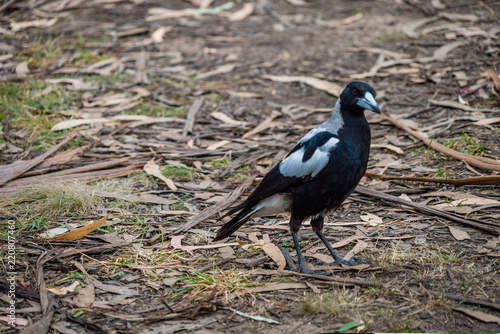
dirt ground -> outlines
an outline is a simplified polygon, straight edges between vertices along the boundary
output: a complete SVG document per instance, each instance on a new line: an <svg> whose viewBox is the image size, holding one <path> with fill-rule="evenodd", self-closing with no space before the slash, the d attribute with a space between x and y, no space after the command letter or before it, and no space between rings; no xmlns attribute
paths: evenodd
<svg viewBox="0 0 500 334"><path fill-rule="evenodd" d="M500 78L500 3L496 1L399 0L355 1L308 0L206 1L208 8L199 8L202 1L16 0L0 3L0 121L0 210L2 246L0 329L2 333L190 333L473 332L500 332ZM328 118L342 87L354 80L366 81L376 89L379 106L387 115L366 114L372 128L372 146L368 172L357 191L328 219L324 233L341 254L369 260L357 266L323 268L330 276L307 276L283 269L286 256L297 261L285 216L256 218L225 241L211 243L225 209L245 198L267 172L308 131ZM307 263L329 259L324 248L306 223L299 234ZM75 240L45 238L92 223L93 231L82 231ZM9 237L15 239L15 266L10 262ZM15 325L9 324L9 304L15 300ZM16 278L14 299L8 293L12 276Z"/></svg>

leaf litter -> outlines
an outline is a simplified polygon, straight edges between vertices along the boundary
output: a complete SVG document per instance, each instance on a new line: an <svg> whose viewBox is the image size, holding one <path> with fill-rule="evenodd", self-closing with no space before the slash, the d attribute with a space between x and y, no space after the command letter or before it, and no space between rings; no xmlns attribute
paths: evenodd
<svg viewBox="0 0 500 334"><path fill-rule="evenodd" d="M239 333L253 323L262 331L321 332L351 328L361 331L471 331L495 331L498 315L499 208L498 185L499 146L496 138L500 80L494 63L499 47L494 15L499 12L475 5L455 7L444 1L430 11L416 2L390 3L398 15L389 16L378 7L362 3L355 13L350 4L339 4L335 9L296 0L285 2L174 2L159 9L150 4L76 3L61 1L36 4L36 10L12 4L5 8L9 12L10 45L1 44L2 80L12 90L20 87L24 93L6 97L3 106L10 118L2 117L0 211L5 221L14 217L22 236L16 269L26 273L19 285L21 307L39 306L26 313L26 331L41 332L48 329L102 332L110 331L219 330ZM210 242L218 226L226 221L225 210L245 197L267 170L280 161L300 136L327 117L345 83L356 78L368 81L377 89L377 99L388 117L370 117L373 141L369 172L356 192L326 223L325 234L345 258L367 258L370 262L352 267L329 267L334 276L316 277L285 270L287 256L296 261L287 233L286 216L261 218L237 231L235 241ZM321 308L307 315L300 308L300 298L336 292L341 285L361 299L355 312L339 312L338 320L327 317ZM307 227L299 234L306 259L332 261L327 251ZM74 181L83 182L96 205L81 205L69 193ZM37 186L62 185L45 212L38 211L49 197L35 197ZM63 35L40 44L29 43L57 31L64 26L78 37L78 49ZM38 241L39 234L69 229L64 240ZM191 170L189 176L164 173L174 161ZM66 320L52 323L55 303ZM49 122L42 126L26 121L39 117ZM474 138L457 145L462 132ZM21 296L21 286L39 299ZM52 137L50 144L41 145L38 138ZM123 187L106 184L106 180L119 180ZM34 95L46 105L31 105ZM479 314L473 308L479 304L488 310ZM463 300L462 312L451 312ZM129 10L133 20L118 14ZM327 34L309 34L322 28ZM85 221L96 222L76 230ZM52 107L53 102L62 100L66 103ZM138 183L127 181L140 175ZM340 44L333 36L344 36Z"/></svg>

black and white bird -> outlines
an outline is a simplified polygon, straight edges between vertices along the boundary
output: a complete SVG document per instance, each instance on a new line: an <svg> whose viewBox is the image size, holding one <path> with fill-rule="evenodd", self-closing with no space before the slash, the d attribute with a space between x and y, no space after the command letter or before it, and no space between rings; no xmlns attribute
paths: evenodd
<svg viewBox="0 0 500 334"><path fill-rule="evenodd" d="M237 214L218 231L214 241L226 238L252 218L288 212L292 215L289 224L297 255L300 272L314 274L318 273L306 267L302 257L297 234L304 220L311 218L311 227L327 248L335 260L329 265L339 263L350 265L360 262L355 260L345 260L335 252L322 232L325 216L336 209L353 192L366 171L369 155L371 138L369 125L364 114L365 109L379 113L381 112L375 100L376 93L372 87L362 82L350 82L341 94L329 119L306 134L280 163L269 171L251 195L242 203L229 211L226 215Z"/></svg>

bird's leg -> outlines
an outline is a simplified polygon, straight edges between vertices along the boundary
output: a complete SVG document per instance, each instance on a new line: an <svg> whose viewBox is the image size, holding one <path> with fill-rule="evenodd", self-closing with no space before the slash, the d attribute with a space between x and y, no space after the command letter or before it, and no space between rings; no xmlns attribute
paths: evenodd
<svg viewBox="0 0 500 334"><path fill-rule="evenodd" d="M335 261L330 263L319 262L315 265L334 265L339 264L350 265L354 265L366 262L368 261L364 259L357 259L345 260L334 250L329 242L326 238L322 231L324 220L324 215L319 216L315 217L311 220L311 224L312 228L315 233L325 245L331 254Z"/></svg>
<svg viewBox="0 0 500 334"><path fill-rule="evenodd" d="M302 273L316 275L324 275L321 271L317 271L307 268L303 260L303 259L297 234L298 233L292 230L291 228L291 232L295 247L297 255L298 262L299 268L297 271Z"/></svg>
<svg viewBox="0 0 500 334"><path fill-rule="evenodd" d="M310 269L306 267L302 256L299 242L297 233L300 228L302 223L302 219L298 219L293 216L290 220L290 232L291 232L295 248L297 255L299 269L292 269L288 268L289 270L296 271L308 274L319 275L323 275L322 271L315 271Z"/></svg>

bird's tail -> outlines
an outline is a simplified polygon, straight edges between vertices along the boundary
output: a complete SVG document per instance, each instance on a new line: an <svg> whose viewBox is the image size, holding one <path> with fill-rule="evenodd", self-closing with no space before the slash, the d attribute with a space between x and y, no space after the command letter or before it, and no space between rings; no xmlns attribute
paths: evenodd
<svg viewBox="0 0 500 334"><path fill-rule="evenodd" d="M213 241L218 241L223 239L229 236L233 233L249 220L253 217L253 215L259 210L254 206L250 206L245 208L240 212L231 220L221 227ZM239 206L229 211L229 214L233 213L239 209L242 209Z"/></svg>

